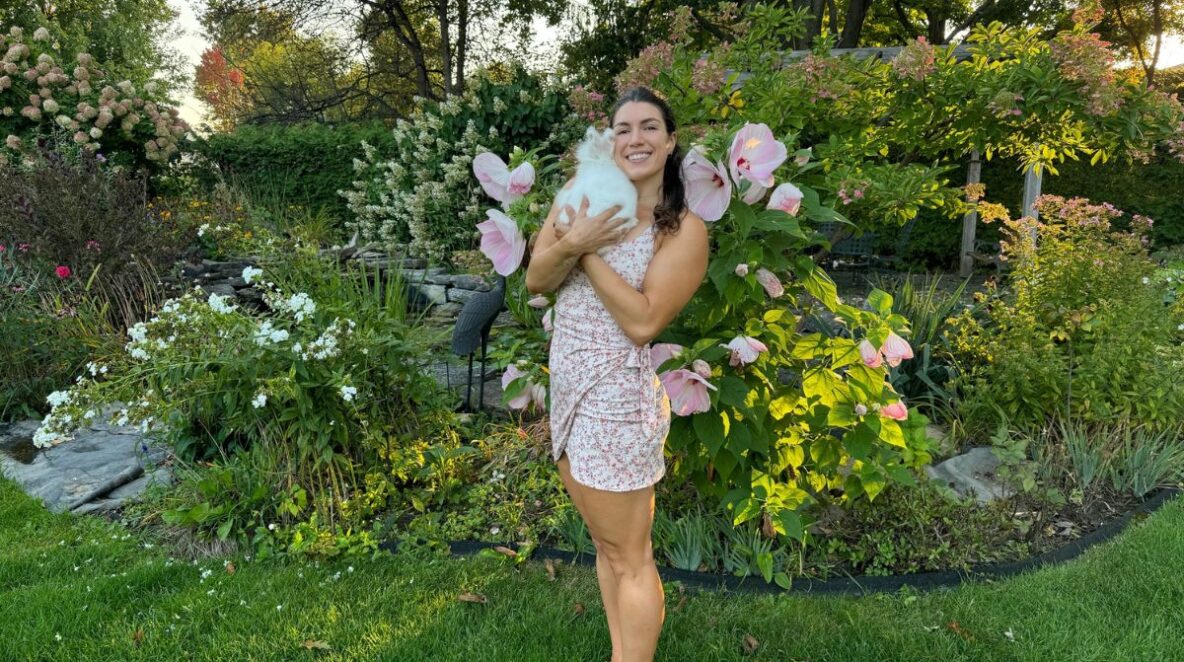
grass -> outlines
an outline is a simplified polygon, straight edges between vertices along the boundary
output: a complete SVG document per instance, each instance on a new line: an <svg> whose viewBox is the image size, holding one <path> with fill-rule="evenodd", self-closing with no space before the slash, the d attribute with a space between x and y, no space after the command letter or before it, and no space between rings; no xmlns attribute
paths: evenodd
<svg viewBox="0 0 1184 662"><path fill-rule="evenodd" d="M219 559L191 562L169 560L168 551L101 519L51 515L7 481L0 480L0 660L291 660L314 659L457 660L608 660L610 648L592 571L561 566L553 583L541 563L511 564L487 558L453 559L403 555L329 562L232 560L234 573ZM1004 581L933 592L836 598L686 592L684 603L676 586L668 586L668 613L658 660L1169 660L1184 649L1184 581L1184 504L1178 498L1113 541L1090 550L1075 562ZM486 596L484 605L457 601L463 591ZM754 652L743 651L746 634L759 643Z"/></svg>

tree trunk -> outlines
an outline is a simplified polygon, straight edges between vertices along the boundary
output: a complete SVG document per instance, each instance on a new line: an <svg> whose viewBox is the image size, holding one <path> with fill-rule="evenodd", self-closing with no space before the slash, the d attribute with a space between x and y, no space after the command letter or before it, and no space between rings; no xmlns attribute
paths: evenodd
<svg viewBox="0 0 1184 662"><path fill-rule="evenodd" d="M821 33L823 12L825 7L825 0L793 0L793 9L806 9L810 12L810 16L805 23L805 35L796 41L793 48L801 50L812 48L815 40Z"/></svg>
<svg viewBox="0 0 1184 662"><path fill-rule="evenodd" d="M467 27L469 20L469 0L458 0L458 19L457 24L458 28L455 94L463 94L465 89L466 77L465 65L467 46Z"/></svg>
<svg viewBox="0 0 1184 662"><path fill-rule="evenodd" d="M413 24L403 9L402 3L397 0L390 0L381 6L382 15L387 18L387 24L394 33L399 41L408 49L415 67L415 79L418 96L425 98L434 98L430 83L428 67L423 47Z"/></svg>
<svg viewBox="0 0 1184 662"><path fill-rule="evenodd" d="M842 32L838 44L838 48L855 48L859 46L863 26L870 8L874 0L850 0L848 7Z"/></svg>
<svg viewBox="0 0 1184 662"><path fill-rule="evenodd" d="M449 0L437 0L437 16L440 33L440 49L442 64L444 93L446 97L454 94L453 75L453 68L449 14Z"/></svg>

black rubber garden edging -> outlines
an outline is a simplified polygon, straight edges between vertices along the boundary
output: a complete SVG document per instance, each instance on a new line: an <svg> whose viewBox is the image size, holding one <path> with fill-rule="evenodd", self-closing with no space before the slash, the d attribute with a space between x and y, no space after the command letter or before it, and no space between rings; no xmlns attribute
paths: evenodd
<svg viewBox="0 0 1184 662"><path fill-rule="evenodd" d="M1006 578L1028 571L1068 561L1077 557L1090 547L1110 539L1122 532L1135 516L1152 513L1173 497L1181 493L1180 488L1163 488L1130 512L1063 546L1040 555L1013 562L975 566L968 571L940 571L887 576L850 576L822 580L795 578L790 589L783 589L775 584L764 582L759 576L739 577L659 566L660 576L666 581L677 581L700 588L765 594L792 593L842 594L862 594L882 592L895 592L904 587L925 590L956 586L970 580ZM571 564L595 565L595 554L571 552L540 546L531 552L531 559L555 559ZM458 557L475 554L482 550L507 544L484 541L453 541L448 543L452 555ZM380 543L379 548L396 552L398 544L394 540Z"/></svg>

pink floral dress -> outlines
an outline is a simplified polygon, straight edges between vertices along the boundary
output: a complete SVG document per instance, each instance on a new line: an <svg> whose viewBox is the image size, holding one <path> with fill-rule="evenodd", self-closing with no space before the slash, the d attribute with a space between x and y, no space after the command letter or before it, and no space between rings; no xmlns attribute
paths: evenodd
<svg viewBox="0 0 1184 662"><path fill-rule="evenodd" d="M549 359L551 395L550 417L553 459L557 460L567 451L574 480L597 489L620 492L643 488L655 483L665 474L664 443L670 424L670 404L651 363L649 345L635 346L601 302L584 270L576 266L558 289ZM634 238L611 247L602 257L631 286L640 290L655 247L655 229L653 224Z"/></svg>

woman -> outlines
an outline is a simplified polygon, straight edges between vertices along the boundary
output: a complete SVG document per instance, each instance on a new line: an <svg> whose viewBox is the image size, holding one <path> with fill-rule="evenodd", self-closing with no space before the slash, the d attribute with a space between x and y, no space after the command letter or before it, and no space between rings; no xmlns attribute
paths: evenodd
<svg viewBox="0 0 1184 662"><path fill-rule="evenodd" d="M596 567L612 644L612 662L648 661L653 658L664 617L664 594L652 553L651 533L654 510L654 485L665 473L663 448L670 421L669 401L654 372L648 345L686 305L703 279L708 262L708 239L704 221L686 208L674 120L669 105L645 88L625 91L609 115L615 137L614 159L635 185L638 195L638 224L627 233L620 228L624 220L612 218L617 208L589 218L586 201L578 210L568 208L575 218L565 233L558 234L554 222L559 210L552 208L532 252L526 276L527 288L535 293L557 290L550 355L552 452L568 492L586 524L597 550ZM596 250L611 245L602 258Z"/></svg>

